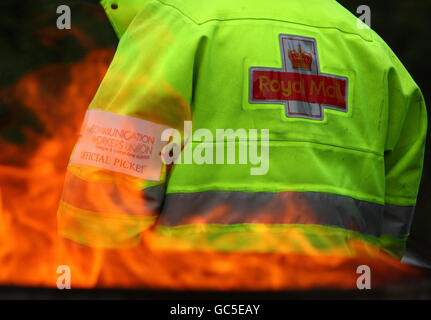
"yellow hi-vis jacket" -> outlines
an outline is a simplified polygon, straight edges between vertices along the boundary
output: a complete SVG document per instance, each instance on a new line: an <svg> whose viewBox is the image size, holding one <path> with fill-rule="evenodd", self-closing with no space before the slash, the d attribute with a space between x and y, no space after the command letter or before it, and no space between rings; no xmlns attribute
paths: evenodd
<svg viewBox="0 0 431 320"><path fill-rule="evenodd" d="M360 239L397 256L402 255L412 219L422 170L427 121L424 99L418 87L392 51L378 35L364 25L334 0L285 1L223 0L206 1L176 0L111 1L105 0L103 4L120 39L117 53L87 113L79 140L70 159L63 195L58 212L60 234L86 245L115 247L137 244L141 231L150 227L175 243L188 240L195 249L215 248L222 250L277 250L284 246L287 251L325 250L334 246L342 247L352 239ZM264 243L267 234L279 237L282 241ZM162 161L163 157L175 161L171 169ZM307 249L300 245L298 239L307 239ZM171 137L177 145L168 142Z"/></svg>

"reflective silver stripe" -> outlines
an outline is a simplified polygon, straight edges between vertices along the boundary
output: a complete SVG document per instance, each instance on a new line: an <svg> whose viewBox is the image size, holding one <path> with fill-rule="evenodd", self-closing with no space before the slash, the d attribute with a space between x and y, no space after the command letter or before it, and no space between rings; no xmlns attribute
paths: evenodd
<svg viewBox="0 0 431 320"><path fill-rule="evenodd" d="M165 193L165 185L159 185L153 186L142 190L129 188L120 184L88 181L84 180L68 171L66 174L64 186L61 200L73 207L88 211L97 212L114 213L128 215L158 215Z"/></svg>
<svg viewBox="0 0 431 320"><path fill-rule="evenodd" d="M376 236L380 236L383 224L384 206L347 197L333 194L313 192L254 193L236 192L225 192L210 191L186 194L167 194L164 203L159 224L167 226L173 226L196 223L227 224L250 223L281 224L315 224L340 227L346 229L357 231L361 233Z"/></svg>
<svg viewBox="0 0 431 320"><path fill-rule="evenodd" d="M414 208L390 205L385 206L348 197L334 194L311 192L256 193L207 191L207 192L180 194L167 194L163 205L159 224L166 226L176 226L196 223L227 224L252 223L281 224L314 224L339 227L378 237L382 234L394 237L400 238L406 235L410 229Z"/></svg>
<svg viewBox="0 0 431 320"><path fill-rule="evenodd" d="M414 206L403 206L389 205L385 205L384 212L384 220L382 230L382 234L394 237L401 237L407 235L410 231L411 225L413 220L415 208Z"/></svg>

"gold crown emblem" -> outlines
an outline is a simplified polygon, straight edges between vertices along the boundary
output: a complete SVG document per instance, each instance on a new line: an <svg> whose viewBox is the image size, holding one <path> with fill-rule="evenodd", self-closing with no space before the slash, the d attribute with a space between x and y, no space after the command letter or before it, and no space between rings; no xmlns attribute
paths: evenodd
<svg viewBox="0 0 431 320"><path fill-rule="evenodd" d="M313 59L311 54L306 52L303 52L301 48L301 47L300 43L299 46L298 51L294 50L290 50L288 51L288 55L292 63L293 68L298 69L304 69L311 70L311 67Z"/></svg>

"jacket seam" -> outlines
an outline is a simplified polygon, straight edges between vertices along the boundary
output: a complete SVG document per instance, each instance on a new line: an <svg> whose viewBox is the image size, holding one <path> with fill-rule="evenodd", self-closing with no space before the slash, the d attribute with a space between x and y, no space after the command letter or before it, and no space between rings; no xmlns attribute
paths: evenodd
<svg viewBox="0 0 431 320"><path fill-rule="evenodd" d="M285 20L266 18L241 18L219 19L213 18L202 22L198 22L179 8L172 4L166 3L161 0L155 0L165 6L171 7L180 13L180 14L188 19L196 25L199 26L212 22L221 22L240 21L244 20L245 21L255 20L256 21L273 21L289 23L303 26L316 28L321 29L330 29L337 30L340 32L347 34L354 35L359 37L365 41L372 43L374 43L373 39L370 35L370 39L365 38L361 35L357 33L349 32L333 26L318 26L307 24Z"/></svg>
<svg viewBox="0 0 431 320"><path fill-rule="evenodd" d="M271 139L267 142L271 143L272 142L279 142L305 144L313 144L321 146L325 146L344 150L349 151L371 154L378 157L384 157L384 153L376 151L358 148L341 146L333 144L323 143L314 141L294 140ZM191 141L192 144L207 144L226 143L226 141L196 141ZM248 142L252 141L261 142L260 140L235 140L235 143L242 142ZM232 141L227 141L228 142L234 142Z"/></svg>

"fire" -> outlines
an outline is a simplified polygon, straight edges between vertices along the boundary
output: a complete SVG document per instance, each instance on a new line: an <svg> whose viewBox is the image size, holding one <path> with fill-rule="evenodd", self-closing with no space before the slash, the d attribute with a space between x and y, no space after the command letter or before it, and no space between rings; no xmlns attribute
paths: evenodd
<svg viewBox="0 0 431 320"><path fill-rule="evenodd" d="M197 248L187 242L168 243L163 249L159 246L166 239L151 231L144 232L139 246L123 249L101 249L86 247L58 237L56 215L70 153L78 138L78 134L85 112L99 85L113 56L113 50L93 49L84 60L69 66L58 64L50 65L29 73L12 86L0 91L6 105L20 105L36 115L43 130L25 132L26 143L20 146L1 140L0 173L0 285L12 285L56 287L58 265L68 265L71 270L72 287L111 287L208 290L279 290L308 289L318 287L349 289L356 288L356 268L360 265L369 265L373 271L373 285L377 286L420 276L420 271L402 264L369 245L353 240L347 248L340 248L319 252L309 246L309 240L293 232L290 241L300 245L308 254L295 252L285 243L274 243L285 248L272 252L249 251L227 252L213 249L210 245ZM266 242L269 233L262 229L259 234L260 240ZM208 215L219 215L223 212L218 208ZM308 218L307 208L300 208Z"/></svg>
<svg viewBox="0 0 431 320"><path fill-rule="evenodd" d="M10 88L3 89L0 93L5 104L13 106L20 105L35 114L44 132L25 131L26 143L23 147L3 141L0 163L1 214L0 253L0 284L55 286L57 256L59 251L59 242L56 233L56 212L63 182L70 151L78 136L79 128L84 116L86 105L88 105L105 73L113 54L113 50L94 50L82 61L69 67L60 64L46 66L25 76Z"/></svg>

